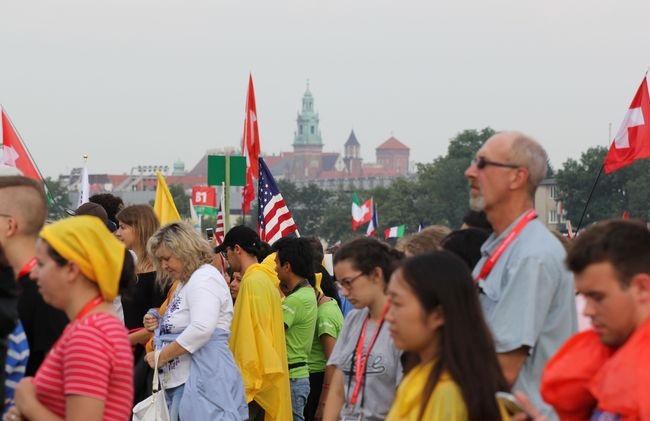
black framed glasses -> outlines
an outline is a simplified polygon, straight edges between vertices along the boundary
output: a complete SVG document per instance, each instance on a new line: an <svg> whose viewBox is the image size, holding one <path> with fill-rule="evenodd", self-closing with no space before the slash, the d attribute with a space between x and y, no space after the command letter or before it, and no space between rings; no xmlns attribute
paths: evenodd
<svg viewBox="0 0 650 421"><path fill-rule="evenodd" d="M340 290L350 290L354 281L355 281L362 276L366 274L362 272L362 273L359 274L349 279L344 279L335 281L335 286Z"/></svg>
<svg viewBox="0 0 650 421"><path fill-rule="evenodd" d="M515 164L498 162L489 160L483 157L477 157L472 160L472 164L476 165L477 169L481 170L487 167L487 166L491 166L516 169L521 166Z"/></svg>

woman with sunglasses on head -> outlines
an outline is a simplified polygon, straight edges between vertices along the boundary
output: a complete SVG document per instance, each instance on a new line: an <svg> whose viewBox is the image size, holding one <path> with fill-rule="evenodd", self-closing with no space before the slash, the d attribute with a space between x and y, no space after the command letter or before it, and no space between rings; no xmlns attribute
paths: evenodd
<svg viewBox="0 0 650 421"><path fill-rule="evenodd" d="M483 316L475 286L468 268L461 259L445 251L438 251L408 258L392 275L388 289L391 305L386 318L389 322L391 335L396 346L417 356L419 362L402 380L386 421L416 421L420 420L437 421L496 420L508 418L499 406L495 396L496 392L509 390L500 368L495 352L492 338Z"/></svg>
<svg viewBox="0 0 650 421"><path fill-rule="evenodd" d="M45 302L65 312L71 321L50 351L34 377L26 377L16 387L15 405L4 418L8 420L26 419L35 420L80 419L87 420L125 420L130 418L133 393L133 358L126 330L113 311L112 302L118 293L129 285L134 279L133 261L130 253L108 230L98 217L91 216L75 216L44 226L36 246L36 264L30 276L36 282Z"/></svg>
<svg viewBox="0 0 650 421"><path fill-rule="evenodd" d="M329 388L323 417L324 421L353 420L377 421L385 419L394 396L397 385L402 376L402 367L400 361L401 352L393 345L385 318L389 305L386 287L391 274L402 256L400 252L396 251L386 244L370 237L356 238L343 245L334 256L334 269L337 287L355 308L347 315L342 329L327 364L336 367Z"/></svg>
<svg viewBox="0 0 650 421"><path fill-rule="evenodd" d="M171 420L240 420L248 418L248 411L242 378L228 345L233 306L228 286L220 272L211 264L214 256L210 245L188 223L174 222L164 226L152 236L148 243L148 251L154 258L154 265L179 282L159 322L154 341L157 351L148 353L144 358L151 367L162 366L161 382L165 389Z"/></svg>

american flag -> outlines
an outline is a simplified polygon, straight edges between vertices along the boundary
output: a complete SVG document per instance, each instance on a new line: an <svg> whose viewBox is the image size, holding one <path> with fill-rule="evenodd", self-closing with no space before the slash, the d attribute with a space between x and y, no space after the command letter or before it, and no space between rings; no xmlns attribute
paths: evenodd
<svg viewBox="0 0 650 421"><path fill-rule="evenodd" d="M225 230L223 210L220 208L217 215L216 219L214 235L215 245L217 246L223 243L224 238L225 234Z"/></svg>
<svg viewBox="0 0 650 421"><path fill-rule="evenodd" d="M258 207L258 229L261 240L271 244L283 237L295 231L297 232L297 227L287 206L264 160L260 156L259 163L258 198L259 202Z"/></svg>

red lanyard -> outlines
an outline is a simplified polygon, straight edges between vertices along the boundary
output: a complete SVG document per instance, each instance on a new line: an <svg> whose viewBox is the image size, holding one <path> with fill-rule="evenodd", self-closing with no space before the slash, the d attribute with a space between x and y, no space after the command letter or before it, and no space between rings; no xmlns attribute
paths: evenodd
<svg viewBox="0 0 650 421"><path fill-rule="evenodd" d="M80 320L90 313L93 309L104 302L104 300L102 296L97 296L86 304L79 312L75 318L76 321Z"/></svg>
<svg viewBox="0 0 650 421"><path fill-rule="evenodd" d="M478 282L485 279L489 274L498 260L506 249L515 239L521 232L528 223L537 217L536 210L531 208L524 215L514 228L508 234L489 258L483 266L478 276L474 280Z"/></svg>
<svg viewBox="0 0 650 421"><path fill-rule="evenodd" d="M365 358L364 359L363 350L367 327L370 317L369 313L362 327L358 343L356 348L355 361L355 384L354 389L350 398L350 402L353 406L357 403L358 397L365 379L365 374L370 354L371 351L379 334L383 324L385 316L390 306L390 302L387 302L378 321L377 327L368 345L368 346Z"/></svg>
<svg viewBox="0 0 650 421"><path fill-rule="evenodd" d="M19 279L26 275L28 275L31 271L36 265L37 262L35 257L33 257L25 264L19 272L16 278L17 279Z"/></svg>

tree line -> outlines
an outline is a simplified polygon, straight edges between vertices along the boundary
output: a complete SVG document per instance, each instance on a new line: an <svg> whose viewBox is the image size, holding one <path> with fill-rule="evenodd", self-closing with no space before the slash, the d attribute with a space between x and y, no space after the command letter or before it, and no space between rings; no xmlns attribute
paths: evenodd
<svg viewBox="0 0 650 421"><path fill-rule="evenodd" d="M416 174L410 178L398 178L389 186L355 190L363 202L372 196L376 204L379 224L376 235L382 237L384 228L405 224L407 233L415 231L419 224L429 225L438 224L453 228L461 226L462 216L468 211L468 185L464 172L482 144L496 132L488 127L481 130L464 130L449 141L446 154L437 158L433 162L417 164ZM566 218L576 226L584 209L590 191L594 188L582 225L585 226L599 220L621 216L626 210L632 217L648 221L650 217L650 183L644 178L650 175L650 160L642 160L611 174L601 174L595 187L594 183L601 169L607 148L600 146L587 149L578 159L567 159L556 172L549 164L549 175L557 179L557 198L562 201ZM301 235L316 235L330 243L346 240L356 235L365 235L365 226L353 233L351 226L351 207L353 190L324 190L313 184L301 188L286 180L279 180L278 185L298 227ZM53 197L50 207L50 218L55 219L63 215L63 208L69 207L67 192L57 182L47 178L46 183ZM189 217L188 197L181 185L170 185L170 190L182 216ZM257 222L257 210L254 205L245 223L255 228ZM214 223L212 219L205 219L204 224Z"/></svg>

